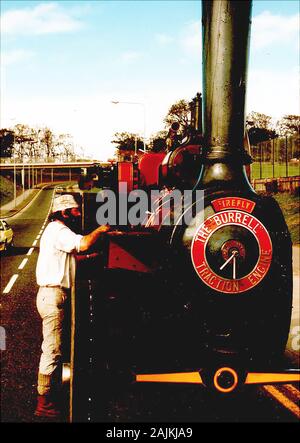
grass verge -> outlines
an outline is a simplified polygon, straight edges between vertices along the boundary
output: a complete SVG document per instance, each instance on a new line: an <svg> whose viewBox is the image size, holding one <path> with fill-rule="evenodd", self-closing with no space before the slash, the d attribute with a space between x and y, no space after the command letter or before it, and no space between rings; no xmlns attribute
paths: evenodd
<svg viewBox="0 0 300 443"><path fill-rule="evenodd" d="M299 223L300 219L300 200L298 195L287 193L279 193L273 195L274 199L277 201L281 208L287 224L292 238L293 244L300 244L300 227Z"/></svg>
<svg viewBox="0 0 300 443"><path fill-rule="evenodd" d="M0 175L0 205L2 206L9 202L13 200L14 196L14 191L13 182L5 177ZM21 191L21 187L17 185L17 195L19 195Z"/></svg>

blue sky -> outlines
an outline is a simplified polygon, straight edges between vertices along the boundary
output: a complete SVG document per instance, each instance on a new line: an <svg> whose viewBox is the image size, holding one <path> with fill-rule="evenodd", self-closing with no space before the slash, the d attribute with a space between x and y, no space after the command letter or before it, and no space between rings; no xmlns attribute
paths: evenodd
<svg viewBox="0 0 300 443"><path fill-rule="evenodd" d="M147 137L163 128L163 119L172 103L182 98L189 100L202 89L201 66L201 4L200 0L102 1L9 1L1 0L1 126L10 126L20 122L35 126L49 125L57 133L71 133L74 138L75 148L79 153L82 149L90 155L103 161L115 151L111 142L114 132L126 130L138 133ZM247 111L258 111L272 116L275 120L288 113L299 114L298 70L299 66L299 1L257 1L253 0L253 19L250 52ZM111 104L112 100L141 103L141 105Z"/></svg>

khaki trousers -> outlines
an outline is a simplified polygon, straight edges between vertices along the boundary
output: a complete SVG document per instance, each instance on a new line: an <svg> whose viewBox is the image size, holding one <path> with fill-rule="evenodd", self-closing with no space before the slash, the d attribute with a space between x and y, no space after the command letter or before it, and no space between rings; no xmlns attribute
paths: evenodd
<svg viewBox="0 0 300 443"><path fill-rule="evenodd" d="M43 333L42 352L39 365L38 386L38 393L41 395L49 394L52 389L61 381L61 376L62 335L64 314L64 304L69 292L67 289L56 287L40 287L38 292L36 301L37 309L42 319L42 331Z"/></svg>

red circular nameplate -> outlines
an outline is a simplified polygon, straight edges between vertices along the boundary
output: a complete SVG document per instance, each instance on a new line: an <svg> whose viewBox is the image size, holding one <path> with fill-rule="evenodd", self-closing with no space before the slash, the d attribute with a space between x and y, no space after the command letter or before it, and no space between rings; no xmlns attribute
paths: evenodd
<svg viewBox="0 0 300 443"><path fill-rule="evenodd" d="M250 214L237 210L226 210L215 214L207 218L199 227L193 239L191 250L191 257L196 272L200 279L208 286L214 290L224 293L235 294L244 292L252 288L261 282L268 272L272 259L272 243L269 235L263 224L256 218ZM209 265L206 258L206 249L208 241L214 232L224 226L230 225L236 225L248 230L256 239L259 249L259 254L254 268L246 275L240 278L235 278L229 279L217 274ZM250 250L247 254L251 254Z"/></svg>

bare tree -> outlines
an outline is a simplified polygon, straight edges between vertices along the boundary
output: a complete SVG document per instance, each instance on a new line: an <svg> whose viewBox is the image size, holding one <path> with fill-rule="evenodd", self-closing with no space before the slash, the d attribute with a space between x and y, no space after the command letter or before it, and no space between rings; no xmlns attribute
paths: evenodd
<svg viewBox="0 0 300 443"><path fill-rule="evenodd" d="M55 146L56 146L57 153L60 157L62 162L63 161L73 161L74 159L74 150L72 138L70 134L59 134L56 138Z"/></svg>
<svg viewBox="0 0 300 443"><path fill-rule="evenodd" d="M22 124L18 124L13 128L14 134L14 151L13 155L15 159L19 161L23 161L24 159L31 160L36 156L37 148L37 143L35 134L34 130L27 125Z"/></svg>
<svg viewBox="0 0 300 443"><path fill-rule="evenodd" d="M14 158L18 161L27 161L31 162L36 161L53 161L58 158L62 161L74 161L76 158L72 136L69 134L60 134L56 136L49 127L38 128L32 128L24 124L17 124L13 128L8 130L4 129L0 129L1 154Z"/></svg>

